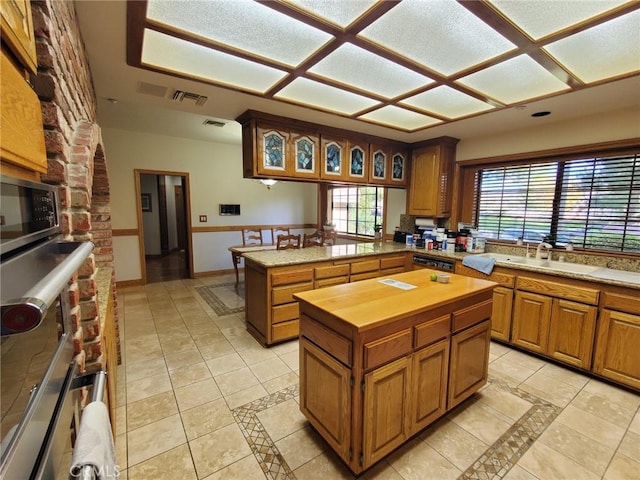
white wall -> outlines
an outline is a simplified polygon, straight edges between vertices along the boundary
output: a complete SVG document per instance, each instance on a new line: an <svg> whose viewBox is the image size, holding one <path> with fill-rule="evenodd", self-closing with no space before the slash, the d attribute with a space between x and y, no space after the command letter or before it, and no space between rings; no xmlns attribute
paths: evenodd
<svg viewBox="0 0 640 480"><path fill-rule="evenodd" d="M111 190L112 228L116 230L137 228L134 169L157 170L189 174L191 194L191 221L193 227L208 227L259 224L313 224L317 222L317 196L315 183L279 182L269 190L257 181L242 178L242 159L241 146L194 141L187 139L105 128L102 132ZM193 234L194 273L233 268L227 247L241 243L240 232L204 232ZM118 281L141 279L137 237L127 236L114 238L114 254L116 258L116 275ZM237 203L241 205L241 216L220 216L218 208L219 203ZM207 223L199 223L199 215L207 215Z"/></svg>
<svg viewBox="0 0 640 480"><path fill-rule="evenodd" d="M145 255L161 255L160 229L159 212L159 202L158 195L157 180L155 175L141 175L140 184L141 194L147 194L151 195L151 211L143 211L142 214L144 237Z"/></svg>
<svg viewBox="0 0 640 480"><path fill-rule="evenodd" d="M503 132L498 132L494 135L475 138L463 139L457 145L456 155L457 161L505 155L517 153L528 152L613 141L640 137L640 110L637 106L630 108L572 120L568 122L547 122L542 126L537 126L526 129Z"/></svg>

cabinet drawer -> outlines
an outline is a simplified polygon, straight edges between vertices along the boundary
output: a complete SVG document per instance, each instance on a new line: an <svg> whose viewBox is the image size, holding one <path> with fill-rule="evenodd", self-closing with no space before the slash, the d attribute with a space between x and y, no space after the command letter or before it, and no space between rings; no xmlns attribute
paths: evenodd
<svg viewBox="0 0 640 480"><path fill-rule="evenodd" d="M455 312L453 314L453 331L456 332L482 321L490 318L492 314L492 308L493 300L487 300L483 302Z"/></svg>
<svg viewBox="0 0 640 480"><path fill-rule="evenodd" d="M414 329L414 345L416 349L430 344L449 335L451 331L451 322L450 315L447 314L415 326Z"/></svg>
<svg viewBox="0 0 640 480"><path fill-rule="evenodd" d="M362 273L354 275L352 274L350 278L351 282L354 282L367 279L379 277L379 273L377 270L373 272Z"/></svg>
<svg viewBox="0 0 640 480"><path fill-rule="evenodd" d="M286 303L294 302L293 294L304 291L309 290L313 288L313 282L306 282L293 285L284 286L280 287L276 287L272 289L272 305L278 305Z"/></svg>
<svg viewBox="0 0 640 480"><path fill-rule="evenodd" d="M346 276L349 274L349 264L343 264L341 265L333 265L317 267L315 269L315 280L337 277Z"/></svg>
<svg viewBox="0 0 640 480"><path fill-rule="evenodd" d="M298 302L292 302L292 303L280 305L272 307L272 324L279 323L285 321L293 320L298 319L299 315L299 306Z"/></svg>
<svg viewBox="0 0 640 480"><path fill-rule="evenodd" d="M406 261L406 257L403 254L402 256L382 257L380 260L380 269L387 269L401 267L404 269Z"/></svg>
<svg viewBox="0 0 640 480"><path fill-rule="evenodd" d="M272 342L284 340L292 338L297 337L299 333L299 320L293 320L276 324L271 326L271 332Z"/></svg>
<svg viewBox="0 0 640 480"><path fill-rule="evenodd" d="M598 305L599 294L599 290L561 283L527 277L518 277L516 281L516 289L523 290L541 294L594 305Z"/></svg>
<svg viewBox="0 0 640 480"><path fill-rule="evenodd" d="M315 289L341 284L348 283L350 277L346 276L342 276L340 277L336 277L317 280L314 283L314 287Z"/></svg>
<svg viewBox="0 0 640 480"><path fill-rule="evenodd" d="M378 340L368 343L364 345L364 368L368 369L376 367L407 354L412 351L412 329L406 329Z"/></svg>
<svg viewBox="0 0 640 480"><path fill-rule="evenodd" d="M304 318L302 335L307 338L327 352L332 356L347 366L352 366L352 342L346 338L327 328L320 323L303 314Z"/></svg>
<svg viewBox="0 0 640 480"><path fill-rule="evenodd" d="M355 262L351 263L350 271L352 275L367 272L378 271L380 264L380 259L374 259L376 260L371 260Z"/></svg>
<svg viewBox="0 0 640 480"><path fill-rule="evenodd" d="M602 307L613 310L625 312L633 314L640 315L640 298L620 294L605 292L603 292L603 298Z"/></svg>
<svg viewBox="0 0 640 480"><path fill-rule="evenodd" d="M404 273L405 270L404 267L395 267L397 268L392 268L381 270L381 275L391 275L399 273Z"/></svg>
<svg viewBox="0 0 640 480"><path fill-rule="evenodd" d="M513 288L515 283L515 275L493 271L490 276L471 268L465 266L460 263L456 263L455 272L462 275L489 280L498 283L500 286L508 288Z"/></svg>
<svg viewBox="0 0 640 480"><path fill-rule="evenodd" d="M272 273L271 278L271 282L272 286L284 285L304 282L313 280L313 271L310 269L303 269L301 270L292 270L280 272L276 272Z"/></svg>

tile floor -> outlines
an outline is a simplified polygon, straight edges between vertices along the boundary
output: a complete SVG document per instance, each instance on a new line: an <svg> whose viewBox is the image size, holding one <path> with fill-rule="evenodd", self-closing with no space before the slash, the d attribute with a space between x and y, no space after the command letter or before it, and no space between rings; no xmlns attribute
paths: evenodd
<svg viewBox="0 0 640 480"><path fill-rule="evenodd" d="M243 312L218 317L194 287L234 282L230 276L166 282L118 289L124 362L118 370L116 449L122 480L193 480L286 478L331 480L354 478L321 440L298 411L298 346L295 340L265 350L244 329ZM528 479L640 479L640 396L495 343L491 347L489 384L480 392L360 477L367 480L483 478Z"/></svg>

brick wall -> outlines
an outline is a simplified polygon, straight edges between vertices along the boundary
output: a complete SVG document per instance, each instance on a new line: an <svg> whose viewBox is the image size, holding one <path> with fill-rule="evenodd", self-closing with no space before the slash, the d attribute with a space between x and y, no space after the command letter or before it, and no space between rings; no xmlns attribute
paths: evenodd
<svg viewBox="0 0 640 480"><path fill-rule="evenodd" d="M100 129L96 122L96 100L90 71L75 12L74 1L32 0L32 6L38 61L38 73L34 80L34 86L41 102L48 164L48 173L42 176L42 182L61 186L61 223L65 238L69 240L92 240L95 245L94 252L81 268L70 287L70 304L74 327L74 343L78 361L83 371L94 371L106 367L102 353L95 277L96 269L103 267L113 267L113 257L108 170ZM117 335L118 331L116 293L113 289ZM115 273L111 279L115 286Z"/></svg>

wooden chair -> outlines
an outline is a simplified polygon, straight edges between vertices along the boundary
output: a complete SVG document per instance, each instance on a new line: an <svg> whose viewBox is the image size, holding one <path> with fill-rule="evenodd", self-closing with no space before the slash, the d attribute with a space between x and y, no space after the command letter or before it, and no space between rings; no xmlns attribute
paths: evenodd
<svg viewBox="0 0 640 480"><path fill-rule="evenodd" d="M271 228L272 240L273 243L276 243L279 235L291 235L290 228L288 227L276 226L278 227L273 227Z"/></svg>
<svg viewBox="0 0 640 480"><path fill-rule="evenodd" d="M279 235L277 238L277 242L276 246L277 250L290 249L295 249L300 248L300 238L301 238L300 234L292 234L288 235Z"/></svg>
<svg viewBox="0 0 640 480"><path fill-rule="evenodd" d="M334 228L329 230L324 230L323 233L324 240L323 241L324 245L335 245L337 240L337 232Z"/></svg>
<svg viewBox="0 0 640 480"><path fill-rule="evenodd" d="M242 237L243 242L243 246L259 245L263 245L263 241L262 232L258 227L254 229L243 229L242 231L243 239Z"/></svg>
<svg viewBox="0 0 640 480"><path fill-rule="evenodd" d="M323 232L319 230L317 230L310 234L304 234L303 241L303 248L315 246L323 246L324 237Z"/></svg>

